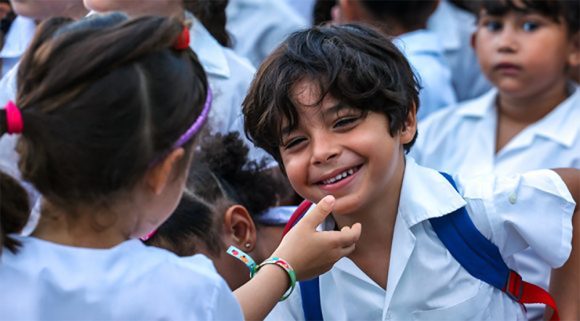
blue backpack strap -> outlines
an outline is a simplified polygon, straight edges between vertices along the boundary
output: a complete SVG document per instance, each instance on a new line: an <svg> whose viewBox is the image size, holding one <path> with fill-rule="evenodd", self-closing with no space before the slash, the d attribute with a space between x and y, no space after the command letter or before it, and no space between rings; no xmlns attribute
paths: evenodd
<svg viewBox="0 0 580 321"><path fill-rule="evenodd" d="M299 282L303 309L305 320L310 321L323 321L321 306L320 293L319 282L319 278L317 277L312 279L304 281Z"/></svg>
<svg viewBox="0 0 580 321"><path fill-rule="evenodd" d="M504 262L499 250L493 243L483 236L473 223L464 206L450 214L430 219L430 223L441 241L446 247L455 259L473 276L500 289L504 288L510 273L510 270ZM455 183L451 176L445 173L441 173L452 185L457 190Z"/></svg>

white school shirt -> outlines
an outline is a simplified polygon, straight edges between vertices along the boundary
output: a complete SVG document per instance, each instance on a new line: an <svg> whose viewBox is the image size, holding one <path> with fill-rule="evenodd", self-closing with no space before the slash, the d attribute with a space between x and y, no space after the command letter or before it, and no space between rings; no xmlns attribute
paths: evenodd
<svg viewBox="0 0 580 321"><path fill-rule="evenodd" d="M293 10L285 1L277 0L230 0L226 8L227 24L227 30L232 36L232 45L235 52L248 59L256 67L289 35L294 32L309 25L309 23Z"/></svg>
<svg viewBox="0 0 580 321"><path fill-rule="evenodd" d="M4 77L17 63L27 48L35 33L36 25L33 19L21 16L17 16L12 23L8 32L5 37L3 46L0 52L0 57L2 60L1 76Z"/></svg>
<svg viewBox="0 0 580 321"><path fill-rule="evenodd" d="M238 303L224 280L219 276L210 260L202 255L181 258L166 250L146 246L138 240L126 241L110 249L93 249L65 246L30 237L18 237L24 245L16 256L4 248L1 256L0 267L0 320L139 320L243 320L242 312Z"/></svg>
<svg viewBox="0 0 580 321"><path fill-rule="evenodd" d="M456 99L452 84L451 76L451 72L443 55L443 51L438 37L434 32L422 29L400 35L396 38L394 42L403 53L411 65L417 77L422 88L419 93L420 105L417 118L422 119L434 112L442 108L450 105L456 103Z"/></svg>
<svg viewBox="0 0 580 321"><path fill-rule="evenodd" d="M580 168L580 89L571 83L568 88L570 96L542 119L526 128L512 139L499 153L495 155L497 125L496 90L492 90L481 97L441 111L419 124L419 136L410 153L419 164L440 170L465 176L473 176L490 173L505 175L543 168L573 167ZM551 268L539 259L531 249L516 255L516 269L525 280L547 289ZM544 305L529 305L528 314L531 320L542 320Z"/></svg>
<svg viewBox="0 0 580 321"><path fill-rule="evenodd" d="M463 101L478 97L491 89L491 84L485 77L481 71L477 57L474 50L471 45L471 36L476 28L476 16L455 6L447 0L439 1L437 9L430 17L427 23L427 29L435 32L439 37L444 51L444 55L452 73L452 81L455 93L458 101Z"/></svg>
<svg viewBox="0 0 580 321"><path fill-rule="evenodd" d="M239 132L240 137L249 148L249 158L254 160L267 159L269 166L274 168L278 164L263 150L256 147L246 138L243 127L242 102L248 91L256 70L248 61L238 55L230 49L222 46L217 41L207 30L200 21L195 18L191 13L186 12L186 19L193 21L190 31L191 35L190 47L195 51L208 77L209 84L213 95L212 108L209 114L208 124L213 132L217 132L225 134L234 131Z"/></svg>
<svg viewBox="0 0 580 321"><path fill-rule="evenodd" d="M575 204L565 184L555 172L547 170L532 172L519 176L496 178L489 176L473 180L456 179L460 195L440 173L416 164L412 158L407 158L392 243L386 292L373 281L348 258L340 259L330 271L319 277L322 314L326 320L525 320L525 314L520 305L496 288L470 275L452 256L436 235L428 219L448 214L465 205L470 216L477 228L498 247L507 265L513 267L513 254L529 246L534 247L544 260L554 267L561 266L567 259L571 250L572 225L571 220ZM285 301L279 302L266 320L304 320L299 287ZM325 229L332 229L328 221Z"/></svg>

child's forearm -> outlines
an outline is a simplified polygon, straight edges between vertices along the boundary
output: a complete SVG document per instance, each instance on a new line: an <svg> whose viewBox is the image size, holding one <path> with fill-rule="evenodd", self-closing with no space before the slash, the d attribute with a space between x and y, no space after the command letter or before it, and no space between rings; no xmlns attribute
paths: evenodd
<svg viewBox="0 0 580 321"><path fill-rule="evenodd" d="M580 320L580 205L580 170L574 169L557 169L556 172L560 175L570 191L577 205L574 212L572 222L573 228L572 249L570 257L562 267L553 271L550 284L550 291L556 301L560 314L561 320ZM549 316L551 312L547 312Z"/></svg>
<svg viewBox="0 0 580 321"><path fill-rule="evenodd" d="M235 295L242 308L245 320L251 321L256 320L263 320L276 304L288 288L290 284L288 275L282 268L272 265L265 265L252 279L234 292Z"/></svg>

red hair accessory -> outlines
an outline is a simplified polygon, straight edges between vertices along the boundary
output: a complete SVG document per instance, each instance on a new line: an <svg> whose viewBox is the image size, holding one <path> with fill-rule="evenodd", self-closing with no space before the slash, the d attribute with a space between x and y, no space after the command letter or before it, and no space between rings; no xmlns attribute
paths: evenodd
<svg viewBox="0 0 580 321"><path fill-rule="evenodd" d="M182 31L179 35L173 47L174 49L179 50L185 50L190 47L189 46L190 40L190 34L188 26L184 26Z"/></svg>
<svg viewBox="0 0 580 321"><path fill-rule="evenodd" d="M12 101L8 101L5 107L6 116L7 134L18 134L22 133L23 129L23 121L22 116L20 110Z"/></svg>

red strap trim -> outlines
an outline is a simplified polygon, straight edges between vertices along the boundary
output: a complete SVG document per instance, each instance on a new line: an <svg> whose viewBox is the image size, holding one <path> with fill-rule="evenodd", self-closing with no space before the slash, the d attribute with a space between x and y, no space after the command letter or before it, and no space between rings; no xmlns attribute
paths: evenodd
<svg viewBox="0 0 580 321"><path fill-rule="evenodd" d="M302 217L307 211L313 203L309 201L305 200L298 206L298 207L294 212L290 218L283 231L282 236L285 236L289 231Z"/></svg>
<svg viewBox="0 0 580 321"><path fill-rule="evenodd" d="M521 304L532 303L541 303L552 308L554 312L550 320L553 321L558 321L560 320L557 307L555 301L547 291L540 287L530 283L523 281L520 275L511 269L506 287L502 290L513 299Z"/></svg>

